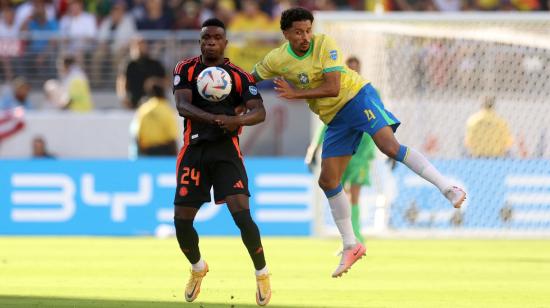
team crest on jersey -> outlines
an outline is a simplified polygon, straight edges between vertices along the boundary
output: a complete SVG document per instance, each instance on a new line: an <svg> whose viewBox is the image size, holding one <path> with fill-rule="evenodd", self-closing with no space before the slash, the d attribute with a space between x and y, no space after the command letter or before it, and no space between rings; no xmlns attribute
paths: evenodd
<svg viewBox="0 0 550 308"><path fill-rule="evenodd" d="M256 87L254 86L249 86L249 92L253 95L257 95L258 93L258 91Z"/></svg>
<svg viewBox="0 0 550 308"><path fill-rule="evenodd" d="M336 60L338 56L337 54L337 50L332 50L329 52L330 56L330 57L332 60Z"/></svg>
<svg viewBox="0 0 550 308"><path fill-rule="evenodd" d="M309 79L307 74L303 72L298 74L298 80L301 81L299 82L303 84L307 84L309 83Z"/></svg>

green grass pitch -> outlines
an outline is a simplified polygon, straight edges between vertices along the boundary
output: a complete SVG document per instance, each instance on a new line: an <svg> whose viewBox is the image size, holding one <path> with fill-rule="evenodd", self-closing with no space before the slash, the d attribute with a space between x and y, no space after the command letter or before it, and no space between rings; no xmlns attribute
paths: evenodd
<svg viewBox="0 0 550 308"><path fill-rule="evenodd" d="M550 307L550 240L372 240L368 242L367 258L362 258L344 278L334 279L329 276L339 260L334 254L338 247L338 241L334 239L290 238L267 238L263 240L272 280L273 295L269 307L370 307L374 308L391 307L454 307L498 308L519 307ZM239 237L201 237L201 251L211 268L203 283L201 293L195 303L186 303L182 295L189 267L184 257L180 253L175 239L70 237L64 238L18 237L0 237L0 307L201 307L248 308L255 307L255 283L252 265Z"/></svg>

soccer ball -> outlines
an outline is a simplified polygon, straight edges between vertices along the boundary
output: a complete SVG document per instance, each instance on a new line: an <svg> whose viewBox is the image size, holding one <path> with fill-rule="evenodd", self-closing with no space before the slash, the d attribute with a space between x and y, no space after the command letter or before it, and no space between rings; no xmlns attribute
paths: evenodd
<svg viewBox="0 0 550 308"><path fill-rule="evenodd" d="M205 99L212 102L218 102L226 98L230 94L232 87L232 83L231 78L227 71L222 68L218 67L208 67L199 74L197 78L197 89L200 95Z"/></svg>

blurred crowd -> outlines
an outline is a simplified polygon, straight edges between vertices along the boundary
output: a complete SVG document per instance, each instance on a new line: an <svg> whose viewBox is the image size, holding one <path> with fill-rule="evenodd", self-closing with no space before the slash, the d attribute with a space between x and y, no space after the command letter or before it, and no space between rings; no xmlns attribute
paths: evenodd
<svg viewBox="0 0 550 308"><path fill-rule="evenodd" d="M407 11L450 11L473 10L491 11L504 10L547 10L549 0L26 0L0 0L0 82L7 84L1 95L0 108L5 109L14 105L20 105L27 108L32 106L28 101L28 93L37 90L43 91L52 106L84 111L92 109L94 104L88 90L102 87L112 91L116 85L117 94L123 106L135 108L143 97L145 80L149 77L165 77L171 66L185 54L167 55L168 46L152 46L143 40L142 34L163 31L196 30L203 21L214 16L224 21L231 32L259 31L278 33L278 18L283 10L296 5L316 10ZM280 41L266 42L264 37L255 37L236 47L230 45L227 51L229 57L245 69L250 69L254 62ZM75 87L84 94L76 98L69 98ZM82 101L77 106L67 103L76 100ZM189 53L196 53L192 46L187 46ZM136 76L144 71L152 71L148 74ZM171 50L186 49L180 46Z"/></svg>

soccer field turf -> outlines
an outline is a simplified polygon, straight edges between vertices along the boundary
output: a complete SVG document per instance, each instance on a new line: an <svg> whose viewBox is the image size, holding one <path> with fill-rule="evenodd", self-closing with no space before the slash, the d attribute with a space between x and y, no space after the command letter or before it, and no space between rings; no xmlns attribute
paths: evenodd
<svg viewBox="0 0 550 308"><path fill-rule="evenodd" d="M272 273L273 296L269 307L461 307L550 307L550 241L534 240L372 240L368 242L367 257L359 261L349 273L338 279L329 277L339 259L334 254L340 242L333 240L302 238L267 238L263 240L269 267ZM239 238L201 237L202 253L211 268L203 283L201 293L195 303L185 303L183 291L188 275L188 262L180 253L175 239L135 238L52 238L0 237L0 307L240 307L255 307L255 283L252 264Z"/></svg>

